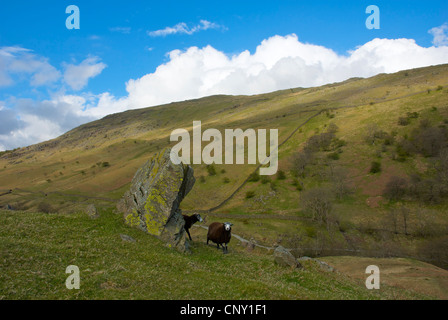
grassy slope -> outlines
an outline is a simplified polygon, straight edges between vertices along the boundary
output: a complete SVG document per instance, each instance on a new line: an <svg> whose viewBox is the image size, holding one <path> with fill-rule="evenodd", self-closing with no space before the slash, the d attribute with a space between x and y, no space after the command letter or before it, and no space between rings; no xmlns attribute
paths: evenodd
<svg viewBox="0 0 448 320"><path fill-rule="evenodd" d="M79 127L54 140L0 155L0 194L12 188L14 193L0 197L0 205L10 204L34 213L41 202L49 202L56 212L80 212L92 201L99 207L111 209L127 188L136 170L154 153L169 145L169 134L176 128L191 128L193 120L202 120L202 130L209 128L279 128L279 142L285 142L280 149L280 169L286 171L287 179L281 180L271 177L276 184L276 190L273 194L269 184L248 183L223 207L208 216L208 222L225 219L235 223L240 235L267 245L280 243L288 246L299 238L301 246L312 246L316 241L316 235L325 234L325 228L316 226L299 207L300 192L292 185L292 177L289 172L293 153L301 149L307 139L318 132L323 132L330 123L334 123L340 128L336 136L347 141L340 158L334 163L350 170L348 180L355 191L352 196L337 202L335 206L340 220L346 227L346 234L332 234L331 243L346 245L346 238L359 239L371 246L383 246L359 231L363 225L378 227L390 205L380 196L388 177L422 171L430 165L425 158L414 156L402 163L390 159L390 148L381 154L383 170L380 174L369 174L370 162L377 157L379 146L368 146L363 140L366 124L375 123L384 131L399 130L399 135L404 135L418 125L418 119L406 127L397 127L397 118L409 112L417 112L438 124L448 117L448 65L442 65L364 79L356 79L317 88L287 90L255 96L215 96L156 107L123 112ZM209 177L204 165L194 165L196 177L205 176L205 183L198 182L182 204L183 209L205 209L215 206L228 197L256 167L248 165L231 166L217 165L217 176ZM436 223L442 226L447 225L448 204L431 205ZM412 249L418 245L415 239L398 235L394 241ZM315 175L303 180L305 189L324 184ZM26 257L26 249L16 246L8 250L11 257ZM236 258L226 258L237 264L236 260L254 259L260 263L271 258L241 255ZM19 225L28 218L20 214L9 219ZM411 230L420 217L411 214L409 225ZM199 258L207 260L208 248L199 247L201 254ZM244 199L247 191L254 191L257 196L252 199ZM333 118L329 118L322 110L332 109ZM39 273L40 267L32 261L30 266ZM230 183L223 183L223 177L230 178ZM43 229L51 233L44 223L40 223ZM190 260L182 256L182 262L188 264ZM141 240L146 235L133 234ZM106 161L110 163L109 168L101 165ZM99 243L92 238L90 245ZM94 247L93 252L97 252L101 246ZM29 268L18 268L26 273ZM444 86L443 90L435 90L439 86ZM42 219L52 217L36 215ZM301 125L301 129L290 135ZM152 250L159 250L152 244ZM241 297L235 290L235 297Z"/></svg>
<svg viewBox="0 0 448 320"><path fill-rule="evenodd" d="M209 128L279 128L279 142L283 142L295 129L321 110L332 108L360 107L336 110L334 122L341 127L340 137L354 137L354 144L358 143L364 125L373 119L378 123L385 114L399 113L405 109L416 110L421 108L420 101L427 100L425 104L446 107L446 90L434 91L428 96L415 94L448 83L448 66L438 66L409 71L407 76L402 72L391 75L381 75L367 79L355 79L341 83L317 88L287 90L255 96L216 96L150 108L129 111L111 116L79 127L52 141L21 149L0 157L0 190L20 188L29 191L60 192L101 196L117 199L122 195L138 167L154 153L169 145L169 136L172 130L179 128L191 129L193 120L202 120L202 130ZM185 209L206 209L217 205L235 190L254 169L253 165L226 166L218 165L218 172L224 168L227 173L212 177L206 177L206 184L198 183L182 204ZM290 155L302 146L303 142L318 130L322 130L330 121L324 114L313 119L287 141L280 149L280 169L288 169ZM194 165L196 176L207 175L204 165ZM25 197L2 197L0 201L32 200ZM103 167L96 165L108 161L112 167ZM229 177L230 183L223 184L223 177ZM37 203L31 201L23 207L31 207ZM296 206L287 201L285 207L291 208ZM240 206L237 196L234 206ZM394 117L388 117L389 121L395 121ZM380 123L384 127L390 124ZM241 196L248 190L242 190ZM218 187L220 192L214 192Z"/></svg>
<svg viewBox="0 0 448 320"><path fill-rule="evenodd" d="M377 291L366 290L362 280L353 279L342 274L324 272L312 264L305 264L306 270L293 270L275 265L271 256L256 253L249 255L239 248L235 239L231 242L229 255L224 255L213 246L205 246L204 236L199 229L194 230L193 255L184 255L163 246L158 240L123 224L120 217L108 211L102 211L100 219L92 220L83 214L49 214L0 211L0 299L282 299L422 299L435 297L386 285ZM69 265L76 265L80 268L81 290L66 290L65 285L65 268ZM132 236L137 242L125 242L120 237L120 233Z"/></svg>

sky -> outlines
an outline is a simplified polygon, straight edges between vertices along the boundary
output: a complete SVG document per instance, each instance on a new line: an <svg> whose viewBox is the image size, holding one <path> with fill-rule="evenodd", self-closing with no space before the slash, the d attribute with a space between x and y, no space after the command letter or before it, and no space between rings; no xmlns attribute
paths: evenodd
<svg viewBox="0 0 448 320"><path fill-rule="evenodd" d="M345 80L352 77L366 77L424 66L448 63L448 1L415 1L411 0L375 1L354 0L276 1L151 1L55 0L25 1L17 0L0 3L0 151L26 146L54 138L84 123L118 112L218 94L255 94L296 87L311 87ZM73 10L65 11L70 4L79 8L79 29L69 29L66 22L73 24ZM366 27L366 21L379 23L379 29ZM368 5L375 5L379 12L365 12ZM373 13L376 19L368 20Z"/></svg>

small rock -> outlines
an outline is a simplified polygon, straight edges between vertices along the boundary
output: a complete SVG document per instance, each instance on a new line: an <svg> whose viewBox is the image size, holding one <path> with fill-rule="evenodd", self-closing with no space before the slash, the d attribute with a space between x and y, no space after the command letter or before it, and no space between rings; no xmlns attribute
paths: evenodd
<svg viewBox="0 0 448 320"><path fill-rule="evenodd" d="M256 245L255 244L255 243L251 241L247 243L246 249L249 253L250 252L254 250Z"/></svg>
<svg viewBox="0 0 448 320"><path fill-rule="evenodd" d="M96 207L92 204L91 204L87 206L86 211L89 217L93 219L97 219L100 216Z"/></svg>
<svg viewBox="0 0 448 320"><path fill-rule="evenodd" d="M288 267L296 268L300 269L303 268L302 266L292 254L282 246L278 246L274 251L274 260L278 265Z"/></svg>
<svg viewBox="0 0 448 320"><path fill-rule="evenodd" d="M130 236L129 235L121 234L120 235L120 236L123 241L130 242L136 242L136 240Z"/></svg>
<svg viewBox="0 0 448 320"><path fill-rule="evenodd" d="M334 272L335 270L333 267L324 262L320 260L305 256L301 257L297 260L304 262L302 261L311 261L317 264L323 270L327 272Z"/></svg>
<svg viewBox="0 0 448 320"><path fill-rule="evenodd" d="M318 260L315 261L319 264L320 268L324 270L325 271L329 272L333 272L336 270L333 267L322 261Z"/></svg>
<svg viewBox="0 0 448 320"><path fill-rule="evenodd" d="M301 261L305 261L316 260L312 258L307 256L302 256L304 257L301 257L297 260Z"/></svg>

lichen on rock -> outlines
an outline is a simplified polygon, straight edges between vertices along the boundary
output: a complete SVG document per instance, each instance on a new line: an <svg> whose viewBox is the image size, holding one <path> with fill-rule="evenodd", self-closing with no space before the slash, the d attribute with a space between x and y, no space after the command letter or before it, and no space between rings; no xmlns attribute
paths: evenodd
<svg viewBox="0 0 448 320"><path fill-rule="evenodd" d="M188 244L185 234L184 225L184 221L179 207L181 202L192 188L195 182L193 170L190 166L181 164L174 164L170 158L171 148L166 148L143 165L136 173L132 181L129 191L127 191L117 207L123 212L126 223L132 226L137 227L144 231L157 237L166 242L169 247L173 247L183 252L189 251Z"/></svg>

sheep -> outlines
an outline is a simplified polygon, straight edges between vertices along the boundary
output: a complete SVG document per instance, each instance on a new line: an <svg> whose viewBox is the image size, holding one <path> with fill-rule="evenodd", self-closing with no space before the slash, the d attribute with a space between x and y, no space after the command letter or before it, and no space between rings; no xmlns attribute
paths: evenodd
<svg viewBox="0 0 448 320"><path fill-rule="evenodd" d="M199 221L199 222L203 222L203 220L201 216L198 214L196 213L190 216L184 215L183 216L185 222L184 227L184 228L187 233L189 237L190 241L192 241L192 239L189 230L192 226L195 223Z"/></svg>
<svg viewBox="0 0 448 320"><path fill-rule="evenodd" d="M219 245L221 245L223 249L224 254L228 253L227 245L229 242L231 238L231 226L234 224L227 222L223 223L217 222L213 222L215 223L211 223L208 229L207 240L207 246L210 240L215 243L217 244L217 248L219 249Z"/></svg>

